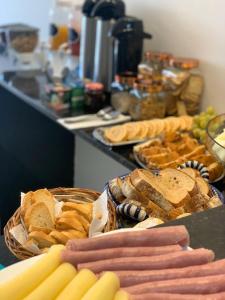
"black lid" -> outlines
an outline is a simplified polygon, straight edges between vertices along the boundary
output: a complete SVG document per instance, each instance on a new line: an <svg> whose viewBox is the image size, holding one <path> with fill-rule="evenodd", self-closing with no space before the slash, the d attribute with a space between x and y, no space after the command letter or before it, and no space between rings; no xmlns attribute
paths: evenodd
<svg viewBox="0 0 225 300"><path fill-rule="evenodd" d="M92 11L92 16L95 17L100 17L104 20L117 19L124 17L125 13L125 5L123 1L121 0L100 0L94 7Z"/></svg>
<svg viewBox="0 0 225 300"><path fill-rule="evenodd" d="M152 35L144 32L143 21L134 17L123 17L116 22L109 33L109 35L114 37L118 39L121 39L130 35L132 35L132 37L137 37L145 39L151 39L152 37Z"/></svg>
<svg viewBox="0 0 225 300"><path fill-rule="evenodd" d="M99 0L86 0L83 5L82 10L83 14L90 17L93 9L97 2L99 2Z"/></svg>

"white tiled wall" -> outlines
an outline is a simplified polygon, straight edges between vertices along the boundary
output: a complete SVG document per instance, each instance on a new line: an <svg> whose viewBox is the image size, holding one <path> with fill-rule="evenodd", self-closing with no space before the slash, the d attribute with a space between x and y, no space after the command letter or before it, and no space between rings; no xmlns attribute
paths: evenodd
<svg viewBox="0 0 225 300"><path fill-rule="evenodd" d="M224 15L225 7L225 0L125 0L130 15L135 15L141 18L145 21L145 29L154 35L154 39L150 42L146 43L146 49L156 49L170 51L177 55L190 56L202 59L201 69L206 78L206 85L203 105L213 104L220 113L225 112L225 35L224 31L225 25L225 19ZM41 27L42 38L46 40L48 29L48 11L50 6L51 0L0 0L0 24L6 22L23 21Z"/></svg>

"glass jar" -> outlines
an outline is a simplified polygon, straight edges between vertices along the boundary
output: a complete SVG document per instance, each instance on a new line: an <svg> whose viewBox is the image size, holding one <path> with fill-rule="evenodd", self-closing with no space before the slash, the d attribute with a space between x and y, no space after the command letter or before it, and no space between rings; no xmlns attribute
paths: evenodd
<svg viewBox="0 0 225 300"><path fill-rule="evenodd" d="M188 114L193 115L197 114L199 112L204 86L204 79L199 70L198 69L199 65L199 61L195 59L187 58L173 58L170 63L170 67L164 69L163 71L164 85L165 89L172 92L172 94L176 100L176 102L181 101L184 103Z"/></svg>
<svg viewBox="0 0 225 300"><path fill-rule="evenodd" d="M51 10L50 11L49 15L50 21L50 46L51 50L57 50L64 44L68 42L68 35L69 37L68 28L68 18L71 8L71 1L55 0Z"/></svg>
<svg viewBox="0 0 225 300"><path fill-rule="evenodd" d="M83 2L79 3L81 1L76 0L71 8L71 11L68 18L68 28L69 32L68 39L69 47L73 56L79 56L80 52L80 37L81 29L82 11L81 13L82 7L82 3Z"/></svg>
<svg viewBox="0 0 225 300"><path fill-rule="evenodd" d="M157 118L164 118L166 113L166 92L163 91L160 84L156 84L148 85L135 83L133 89L130 93L130 105L129 112L133 120L147 120Z"/></svg>
<svg viewBox="0 0 225 300"><path fill-rule="evenodd" d="M100 110L105 107L106 98L104 92L104 88L103 84L99 83L95 83L93 82L85 85L85 110L90 113L96 113Z"/></svg>
<svg viewBox="0 0 225 300"><path fill-rule="evenodd" d="M128 113L130 105L130 96L129 92L132 88L134 79L131 79L131 77L122 76L116 75L115 80L112 84L111 103L112 107L116 110L120 112L125 114Z"/></svg>
<svg viewBox="0 0 225 300"><path fill-rule="evenodd" d="M139 74L139 79L142 80L157 80L157 81L162 79L162 72L163 68L167 66L172 56L171 54L165 52L147 51L145 54L145 58L144 62L140 64L138 68Z"/></svg>

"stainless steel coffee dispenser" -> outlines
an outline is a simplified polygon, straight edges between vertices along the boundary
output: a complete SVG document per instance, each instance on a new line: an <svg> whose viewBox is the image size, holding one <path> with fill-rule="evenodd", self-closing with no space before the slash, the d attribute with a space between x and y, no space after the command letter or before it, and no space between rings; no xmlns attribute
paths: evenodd
<svg viewBox="0 0 225 300"><path fill-rule="evenodd" d="M92 17L97 18L96 34L95 47L94 70L93 77L94 81L103 83L107 92L111 91L111 84L113 80L114 74L113 70L114 70L113 54L114 52L114 39L108 35L112 27L119 19L125 16L125 3L121 0L100 0L94 7L92 11Z"/></svg>
<svg viewBox="0 0 225 300"><path fill-rule="evenodd" d="M81 34L80 51L80 78L86 78L93 79L94 62L95 52L96 27L97 22L96 18L92 16L92 11L94 7L99 1L100 0L86 0L82 8L83 15L82 20Z"/></svg>

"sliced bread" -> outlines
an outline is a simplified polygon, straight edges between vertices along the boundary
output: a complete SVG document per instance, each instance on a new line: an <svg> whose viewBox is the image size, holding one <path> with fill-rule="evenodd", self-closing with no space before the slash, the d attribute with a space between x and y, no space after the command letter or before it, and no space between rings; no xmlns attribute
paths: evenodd
<svg viewBox="0 0 225 300"><path fill-rule="evenodd" d="M134 186L146 197L150 199L167 212L171 210L175 207L181 206L191 198L189 192L193 192L196 188L196 184L194 180L189 176L185 174L178 170L172 169L167 169L162 171L157 175L145 170L136 170L130 174L131 180Z"/></svg>
<svg viewBox="0 0 225 300"><path fill-rule="evenodd" d="M39 202L34 204L27 209L24 217L24 221L27 228L28 228L31 226L45 228L50 229L54 229L55 220L54 220L51 212L48 206L43 202Z"/></svg>
<svg viewBox="0 0 225 300"><path fill-rule="evenodd" d="M37 241L39 248L48 248L55 244L57 244L56 240L52 237L43 232L38 231L34 231L29 234L29 238L34 239L36 241Z"/></svg>
<svg viewBox="0 0 225 300"><path fill-rule="evenodd" d="M81 232L84 232L85 230L81 222L74 218L59 218L56 222L56 228L57 230L61 230L74 229Z"/></svg>

